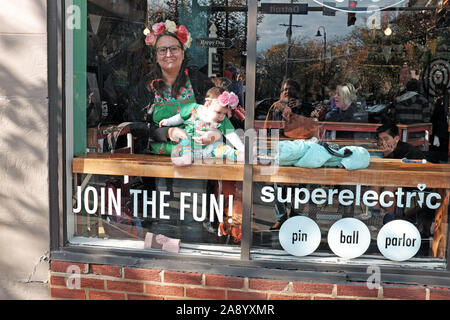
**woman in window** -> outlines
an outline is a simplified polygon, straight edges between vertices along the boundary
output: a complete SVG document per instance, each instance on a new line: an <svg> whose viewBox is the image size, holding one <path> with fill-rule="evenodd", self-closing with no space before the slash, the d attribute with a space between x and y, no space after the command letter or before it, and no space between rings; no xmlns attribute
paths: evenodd
<svg viewBox="0 0 450 320"><path fill-rule="evenodd" d="M137 88L131 99L128 120L132 122L131 129L132 133L137 139L136 153L170 154L172 149L180 139L187 137L184 131L175 127L166 127L158 128L158 124L162 119L167 118L179 113L181 109L193 103L202 104L207 90L214 86L210 79L193 67L187 67L187 59L185 52L190 46L192 39L187 29L183 25L177 26L173 21L167 20L152 26L152 31L147 32L145 41L147 45L152 47L154 59L153 69L147 77ZM197 142L207 144L213 137L217 140L221 135L216 131L208 131L199 136Z"/></svg>
<svg viewBox="0 0 450 320"><path fill-rule="evenodd" d="M356 107L355 105L356 101L356 91L353 85L349 83L337 86L336 90L335 101L337 108L330 110L325 116L325 121L342 122L354 122L354 115Z"/></svg>

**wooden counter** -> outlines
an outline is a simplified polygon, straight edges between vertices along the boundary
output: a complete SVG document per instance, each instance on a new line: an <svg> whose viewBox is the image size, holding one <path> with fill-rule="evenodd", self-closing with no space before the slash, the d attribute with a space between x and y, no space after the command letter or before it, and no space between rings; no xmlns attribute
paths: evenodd
<svg viewBox="0 0 450 320"><path fill-rule="evenodd" d="M439 188L450 189L450 164L420 164L402 163L398 160L384 159L372 157L369 168L351 171L341 168L323 168L313 169L293 167L271 167L267 165L254 165L253 177L255 182L265 182L327 184L352 185L356 184L376 186L392 186L415 187L419 184L426 184L428 188ZM243 164L231 164L221 163L209 164L205 163L192 165L187 167L173 167L169 156L126 154L111 154L89 153L78 156L73 159L73 173L78 174L123 175L153 177L242 181L244 169Z"/></svg>

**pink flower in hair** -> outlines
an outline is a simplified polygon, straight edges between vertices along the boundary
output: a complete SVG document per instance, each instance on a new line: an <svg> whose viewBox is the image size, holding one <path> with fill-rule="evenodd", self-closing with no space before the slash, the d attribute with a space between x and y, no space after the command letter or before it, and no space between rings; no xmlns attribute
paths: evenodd
<svg viewBox="0 0 450 320"><path fill-rule="evenodd" d="M234 110L237 106L239 102L239 99L235 93L231 92L229 95L229 106Z"/></svg>
<svg viewBox="0 0 450 320"><path fill-rule="evenodd" d="M146 45L150 46L149 45L153 46L155 43L157 36L156 37L155 33L152 32L150 33L146 36L145 41Z"/></svg>
<svg viewBox="0 0 450 320"><path fill-rule="evenodd" d="M238 104L239 102L239 100L236 94L232 92L229 92L225 91L217 98L219 102L222 106L228 106L232 108L234 110Z"/></svg>
<svg viewBox="0 0 450 320"><path fill-rule="evenodd" d="M153 31L158 35L164 32L165 28L165 23L161 22L159 23L157 23L152 26Z"/></svg>
<svg viewBox="0 0 450 320"><path fill-rule="evenodd" d="M227 106L229 103L229 93L226 91L222 93L218 98L219 103L223 106Z"/></svg>

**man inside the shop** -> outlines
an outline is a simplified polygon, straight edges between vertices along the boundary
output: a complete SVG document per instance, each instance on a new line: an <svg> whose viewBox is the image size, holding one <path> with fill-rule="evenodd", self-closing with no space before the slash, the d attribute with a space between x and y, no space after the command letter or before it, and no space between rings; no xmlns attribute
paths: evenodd
<svg viewBox="0 0 450 320"><path fill-rule="evenodd" d="M431 162L436 162L432 155L423 151L412 145L400 140L398 127L394 123L388 122L377 128L377 140L378 144L383 150L383 158L400 159L406 158L412 160L420 160L424 159ZM413 208L404 211L396 209L394 205L393 206L386 208L386 212L384 212L383 223L386 223L395 219L396 216L401 216L405 219L417 224L422 236L429 237L431 224L434 217L434 210L426 208ZM382 212L380 208L375 207L371 212L376 215ZM391 189L389 188L384 188L384 190Z"/></svg>
<svg viewBox="0 0 450 320"><path fill-rule="evenodd" d="M400 159L404 158L413 159L426 159L426 154L414 146L405 142L401 141L398 132L399 132L398 127L394 124L388 122L377 128L377 140L378 146L383 149L383 157L385 158Z"/></svg>
<svg viewBox="0 0 450 320"><path fill-rule="evenodd" d="M400 96L395 99L395 119L396 123L406 124L417 123L422 123L429 122L431 118L431 109L430 105L428 101L420 92L420 84L419 80L415 79L410 79L406 85L405 91Z"/></svg>

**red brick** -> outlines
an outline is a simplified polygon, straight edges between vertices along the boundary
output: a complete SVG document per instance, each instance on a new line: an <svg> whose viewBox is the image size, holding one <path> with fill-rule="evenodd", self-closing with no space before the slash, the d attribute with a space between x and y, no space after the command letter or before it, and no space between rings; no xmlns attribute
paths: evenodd
<svg viewBox="0 0 450 320"><path fill-rule="evenodd" d="M84 274L88 273L88 264L60 261L51 261L51 271L55 272L72 273L68 268L75 266L79 268L81 273Z"/></svg>
<svg viewBox="0 0 450 320"><path fill-rule="evenodd" d="M164 273L164 281L166 282L173 283L188 284L197 285L201 285L202 279L202 274L196 273L187 273L172 271L165 270Z"/></svg>
<svg viewBox="0 0 450 320"><path fill-rule="evenodd" d="M316 294L331 294L333 289L333 284L319 283L306 283L294 282L293 285L293 291L297 293Z"/></svg>
<svg viewBox="0 0 450 320"><path fill-rule="evenodd" d="M100 291L90 290L89 293L89 300L125 300L125 293L121 293L104 291Z"/></svg>
<svg viewBox="0 0 450 320"><path fill-rule="evenodd" d="M162 300L165 298L161 297L155 296L144 295L132 294L128 294L127 296L127 300Z"/></svg>
<svg viewBox="0 0 450 320"><path fill-rule="evenodd" d="M186 297L199 298L207 299L224 300L225 298L225 290L215 289L192 288L191 288L186 288Z"/></svg>
<svg viewBox="0 0 450 320"><path fill-rule="evenodd" d="M80 290L64 288L51 288L51 297L54 298L72 299L81 300L85 300L86 298L85 290Z"/></svg>
<svg viewBox="0 0 450 320"><path fill-rule="evenodd" d="M104 280L81 277L80 280L80 288L104 289ZM67 287L67 281L68 277L59 276L51 275L50 280L50 284L53 286L60 286Z"/></svg>
<svg viewBox="0 0 450 320"><path fill-rule="evenodd" d="M100 289L105 289L105 281L101 279L85 278L81 278L81 288Z"/></svg>
<svg viewBox="0 0 450 320"><path fill-rule="evenodd" d="M62 276L58 276L52 275L50 277L50 285L53 286L61 286L66 287L66 278Z"/></svg>
<svg viewBox="0 0 450 320"><path fill-rule="evenodd" d="M164 297L164 300L193 300L195 299L184 297Z"/></svg>
<svg viewBox="0 0 450 320"><path fill-rule="evenodd" d="M311 296L304 296L288 294L270 294L269 296L269 300L311 300Z"/></svg>
<svg viewBox="0 0 450 320"><path fill-rule="evenodd" d="M116 266L102 265L91 265L90 268L90 272L94 274L109 276L116 277L121 277L121 267Z"/></svg>
<svg viewBox="0 0 450 320"><path fill-rule="evenodd" d="M115 291L138 292L144 292L144 284L140 282L120 281L116 281L109 280L105 283L108 290Z"/></svg>
<svg viewBox="0 0 450 320"><path fill-rule="evenodd" d="M253 279L249 279L249 289L252 289L264 291L270 290L275 291L281 291L287 289L287 287L289 283L287 282L273 281L267 280Z"/></svg>
<svg viewBox="0 0 450 320"><path fill-rule="evenodd" d="M426 296L426 293L424 288L414 287L415 288L402 287L398 287L384 286L383 289L383 297L386 298L400 299L415 300L425 300Z"/></svg>
<svg viewBox="0 0 450 320"><path fill-rule="evenodd" d="M244 284L244 279L242 278L236 278L219 275L210 274L206 274L208 275L205 275L205 285L208 286L220 287L238 289L243 288Z"/></svg>
<svg viewBox="0 0 450 320"><path fill-rule="evenodd" d="M367 297L374 298L378 297L378 289L370 289L365 285L338 285L337 288L337 295L340 296L346 296L363 297Z"/></svg>
<svg viewBox="0 0 450 320"><path fill-rule="evenodd" d="M149 294L159 295L170 296L180 296L180 297L184 295L184 288L180 286L161 285L147 284L145 286L145 292Z"/></svg>
<svg viewBox="0 0 450 320"><path fill-rule="evenodd" d="M431 289L430 290L430 300L450 300L450 292L449 290Z"/></svg>
<svg viewBox="0 0 450 320"><path fill-rule="evenodd" d="M128 279L142 280L151 281L156 281L160 282L161 280L161 275L160 277L161 270L146 269L134 268L124 268L124 277Z"/></svg>
<svg viewBox="0 0 450 320"><path fill-rule="evenodd" d="M267 299L267 295L265 293L255 292L234 291L229 290L228 289L227 296L228 300L265 300Z"/></svg>
<svg viewBox="0 0 450 320"><path fill-rule="evenodd" d="M358 300L354 298L333 297L316 296L315 296L314 295L313 300Z"/></svg>

